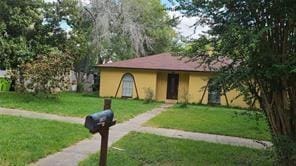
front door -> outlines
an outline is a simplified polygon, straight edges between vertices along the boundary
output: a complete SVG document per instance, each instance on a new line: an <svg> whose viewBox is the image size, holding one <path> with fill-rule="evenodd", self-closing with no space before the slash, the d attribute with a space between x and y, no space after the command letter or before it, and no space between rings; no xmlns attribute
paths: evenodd
<svg viewBox="0 0 296 166"><path fill-rule="evenodd" d="M179 79L179 75L177 74L168 74L167 85L167 99L177 99L178 97L178 91Z"/></svg>

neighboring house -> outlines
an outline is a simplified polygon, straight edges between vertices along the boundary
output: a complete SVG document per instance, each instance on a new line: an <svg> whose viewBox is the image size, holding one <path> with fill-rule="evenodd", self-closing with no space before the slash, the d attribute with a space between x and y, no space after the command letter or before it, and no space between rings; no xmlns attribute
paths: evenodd
<svg viewBox="0 0 296 166"><path fill-rule="evenodd" d="M82 91L87 92L93 92L94 79L95 75L93 74L89 74L81 72L80 71L81 78L81 82L82 80L81 86L83 86L83 87ZM77 79L78 75L78 73L72 70L71 69L69 77L71 85L71 86L69 90L72 91L76 92L77 91L78 83Z"/></svg>
<svg viewBox="0 0 296 166"><path fill-rule="evenodd" d="M224 60L213 63L210 67L202 63L194 62L190 61L186 58L175 57L168 53L164 53L155 55L110 63L101 65L98 65L100 72L100 97L114 97L137 98L144 99L148 88L153 92L155 100L160 101L174 100L183 102L187 97L190 104L191 103L216 104L244 107L248 105L243 101L242 97L238 97L239 92L234 90L226 93L226 95L221 89L208 86L211 79L216 73L213 69L217 69L230 63L230 60Z"/></svg>
<svg viewBox="0 0 296 166"><path fill-rule="evenodd" d="M7 73L6 70L0 70L0 78L3 77L5 77Z"/></svg>

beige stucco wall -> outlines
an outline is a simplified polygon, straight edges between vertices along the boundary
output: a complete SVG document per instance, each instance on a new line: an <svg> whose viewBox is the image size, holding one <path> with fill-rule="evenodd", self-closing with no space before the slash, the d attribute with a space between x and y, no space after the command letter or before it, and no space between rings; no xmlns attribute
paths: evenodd
<svg viewBox="0 0 296 166"><path fill-rule="evenodd" d="M122 76L126 73L130 73L134 76L139 96L140 99L143 99L145 96L145 89L150 88L154 93L155 95L156 91L156 72L153 71L141 70L121 69L101 69L100 74L100 94L98 94L102 97L115 97L116 92L121 80ZM122 95L122 83L118 91L117 97L121 97ZM133 98L137 98L136 92L135 85L133 88Z"/></svg>
<svg viewBox="0 0 296 166"><path fill-rule="evenodd" d="M166 100L167 90L167 78L169 73L173 73L171 72L157 72L157 78L156 99L159 101L164 101ZM178 95L178 99L180 99L185 95L184 93L188 92L189 78L189 73L181 72L178 73L174 72L175 74L179 74L179 78Z"/></svg>
<svg viewBox="0 0 296 166"><path fill-rule="evenodd" d="M207 88L206 90L203 88L206 87L207 83L212 76L213 78L214 74L213 73L209 73L203 72L205 73L190 73L189 80L189 91L188 89L189 95L189 102L192 103L200 103L201 99L203 100L202 101L202 104L207 104L208 100L208 92ZM248 106L245 101L244 101L242 96L238 97L237 96L239 95L239 91L235 90L232 90L228 92L227 91L226 96L221 94L220 102L221 100L221 105L227 105L226 98L227 98L228 103L230 106L241 107L248 107ZM204 99L201 98L205 90Z"/></svg>
<svg viewBox="0 0 296 166"><path fill-rule="evenodd" d="M240 92L236 90L232 90L226 93L226 94L228 102L230 106L241 107L246 107L244 108L248 107L248 106L245 101L244 101L242 96L239 96L238 98L239 93ZM227 105L226 99L223 95L223 97L221 97L221 104L223 105Z"/></svg>
<svg viewBox="0 0 296 166"><path fill-rule="evenodd" d="M166 100L167 88L167 72L158 72L157 75L157 83L156 98L159 101L164 101Z"/></svg>
<svg viewBox="0 0 296 166"><path fill-rule="evenodd" d="M213 74L209 73L201 73L197 72L199 73L190 73L189 80L189 91L188 89L189 95L189 102L192 103L200 103L202 98L202 96L205 90L204 87L206 87L208 81L211 76L213 76ZM207 104L208 98L208 91L206 90L204 97L202 101L203 104Z"/></svg>
<svg viewBox="0 0 296 166"><path fill-rule="evenodd" d="M178 101L184 102L182 101L185 100L186 97L188 97L189 89L189 73L185 73L181 72L183 73L179 73L179 80L178 95Z"/></svg>

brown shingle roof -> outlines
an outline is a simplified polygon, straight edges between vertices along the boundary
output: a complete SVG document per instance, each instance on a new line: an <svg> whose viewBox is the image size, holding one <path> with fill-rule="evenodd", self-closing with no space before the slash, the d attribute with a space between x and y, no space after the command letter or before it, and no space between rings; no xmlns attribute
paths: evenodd
<svg viewBox="0 0 296 166"><path fill-rule="evenodd" d="M215 71L215 69L218 69L230 63L232 61L227 60L211 63L211 65L210 66L200 61L194 61L196 62L189 61L189 58L183 58L176 56L171 55L173 54L167 53L161 53L163 54L159 54L143 57L120 61L106 64L98 65L99 68L118 68L139 69L159 70L180 71L197 71L201 72L208 71Z"/></svg>

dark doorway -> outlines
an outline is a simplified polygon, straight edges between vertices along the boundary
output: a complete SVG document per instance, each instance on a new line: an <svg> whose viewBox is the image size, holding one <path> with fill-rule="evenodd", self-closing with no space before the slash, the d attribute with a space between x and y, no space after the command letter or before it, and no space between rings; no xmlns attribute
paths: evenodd
<svg viewBox="0 0 296 166"><path fill-rule="evenodd" d="M168 74L167 85L167 99L177 99L178 97L178 92L179 78L179 74Z"/></svg>

